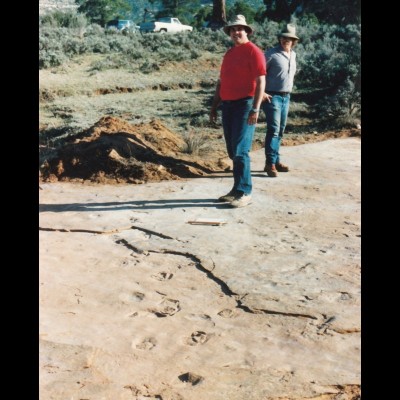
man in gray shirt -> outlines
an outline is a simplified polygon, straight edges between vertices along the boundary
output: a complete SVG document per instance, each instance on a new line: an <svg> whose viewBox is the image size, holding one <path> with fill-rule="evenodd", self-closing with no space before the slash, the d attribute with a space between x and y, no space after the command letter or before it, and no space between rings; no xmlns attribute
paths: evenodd
<svg viewBox="0 0 400 400"><path fill-rule="evenodd" d="M267 130L265 142L265 150L266 162L264 170L271 177L277 177L279 172L289 172L289 167L281 162L279 151L282 137L285 129L289 108L290 98L290 94L293 88L294 76L296 72L296 54L293 49L299 39L296 35L296 30L295 26L291 24L287 24L286 29L278 35L279 45L266 51L265 53L267 69L266 83L262 106L266 116Z"/></svg>

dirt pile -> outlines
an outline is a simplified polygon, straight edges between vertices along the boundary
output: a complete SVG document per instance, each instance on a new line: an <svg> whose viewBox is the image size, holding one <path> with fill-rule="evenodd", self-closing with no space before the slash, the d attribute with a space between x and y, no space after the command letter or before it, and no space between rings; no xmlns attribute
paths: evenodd
<svg viewBox="0 0 400 400"><path fill-rule="evenodd" d="M185 144L181 136L169 130L159 120L154 120L147 124L133 125L122 119L107 116L100 119L95 125L75 136L71 142L66 144L58 152L58 156L48 161L41 167L40 181L87 181L101 183L141 183L203 176L218 171L222 171L229 167L222 158L214 158L206 159L181 152Z"/></svg>
<svg viewBox="0 0 400 400"><path fill-rule="evenodd" d="M155 119L148 123L143 123L134 125L121 118L105 116L87 130L83 131L66 142L64 146L58 150L57 156L48 160L41 166L39 180L43 182L69 181L103 183L137 183L153 182L205 176L214 172L228 170L230 166L225 149L221 150L215 146L205 154L197 155L184 153L185 143L181 135L175 133L164 126L160 121ZM336 138L355 136L361 136L361 131L356 129L348 129L339 131L333 131L303 135L286 135L281 142L285 146L290 146ZM264 146L263 140L255 140L253 144L253 151Z"/></svg>

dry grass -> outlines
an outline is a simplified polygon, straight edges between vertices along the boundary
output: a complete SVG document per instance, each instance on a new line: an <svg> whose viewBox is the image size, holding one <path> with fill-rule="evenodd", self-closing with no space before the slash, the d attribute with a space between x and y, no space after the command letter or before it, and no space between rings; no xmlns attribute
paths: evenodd
<svg viewBox="0 0 400 400"><path fill-rule="evenodd" d="M153 119L161 120L170 129L182 135L186 143L185 151L191 154L207 151L205 141L211 146L224 147L221 122L216 126L211 126L208 121L209 110L223 54L204 53L198 60L167 64L162 68L149 74L138 72L132 73L128 68L96 71L91 67L108 56L95 54L80 56L64 65L39 71L39 128L42 145L50 138L59 146L66 135L72 135L93 125L103 116L115 116L134 124L147 123ZM292 100L287 127L287 134L307 134L315 130L307 103L297 103ZM256 130L254 145L257 149L263 145L265 134L265 117L262 111Z"/></svg>
<svg viewBox="0 0 400 400"><path fill-rule="evenodd" d="M192 85L193 86L198 85L203 81L207 82L218 77L220 55L205 53L199 60L193 61L186 61L178 64L172 63L150 74L146 74L139 72L132 73L128 68L124 69L112 69L101 71L93 71L92 66L108 57L107 55L85 55L77 57L73 60L64 65L47 69L39 70L39 88L40 92L47 90L56 93L61 93L65 92L71 95L77 95L81 94L88 95L102 89L130 88L134 91L138 90L151 89L161 85L167 88Z"/></svg>
<svg viewBox="0 0 400 400"><path fill-rule="evenodd" d="M173 129L183 132L194 116L201 116L204 120L204 112L208 115L209 103L219 71L219 55L204 54L201 59L195 62L187 61L177 65L170 64L162 70L151 74L133 73L126 69L99 71L91 71L91 65L105 57L104 55L91 55L81 56L62 66L39 71L40 126L45 127L49 126L61 128L66 126L76 129L84 129L92 125L105 115L119 116L132 123L147 122L154 118L160 119Z"/></svg>
<svg viewBox="0 0 400 400"><path fill-rule="evenodd" d="M190 154L197 155L207 151L210 147L209 141L207 136L202 133L197 134L192 130L183 133L182 137L185 143L184 147L182 148L182 152Z"/></svg>

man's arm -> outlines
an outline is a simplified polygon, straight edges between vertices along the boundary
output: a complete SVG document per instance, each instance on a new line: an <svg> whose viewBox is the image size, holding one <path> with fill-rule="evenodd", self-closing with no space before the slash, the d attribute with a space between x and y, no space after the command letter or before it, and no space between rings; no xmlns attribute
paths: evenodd
<svg viewBox="0 0 400 400"><path fill-rule="evenodd" d="M253 108L259 111L255 112L251 112L249 113L248 122L249 125L255 124L259 115L260 106L263 99L264 92L265 88L265 75L261 75L256 78L256 87L254 99L253 104Z"/></svg>
<svg viewBox="0 0 400 400"><path fill-rule="evenodd" d="M272 58L273 57L268 54L267 56L267 52L265 52L266 64L267 76L269 72L267 71L269 70ZM270 95L264 92L263 95L262 102L268 101L270 104L272 97L272 95Z"/></svg>
<svg viewBox="0 0 400 400"><path fill-rule="evenodd" d="M263 96L265 89L266 79L265 75L262 75L256 78L256 87L254 99L253 103L253 107L258 110L260 106L263 98Z"/></svg>
<svg viewBox="0 0 400 400"><path fill-rule="evenodd" d="M217 109L221 101L220 94L219 96L220 90L220 80L218 80L212 104L209 119L210 117L210 122L215 123L217 119Z"/></svg>

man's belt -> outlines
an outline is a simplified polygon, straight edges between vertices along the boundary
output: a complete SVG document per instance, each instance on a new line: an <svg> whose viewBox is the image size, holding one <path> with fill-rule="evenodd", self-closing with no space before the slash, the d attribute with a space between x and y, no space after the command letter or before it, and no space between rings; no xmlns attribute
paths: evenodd
<svg viewBox="0 0 400 400"><path fill-rule="evenodd" d="M291 93L289 92L285 92L271 91L267 91L268 94L283 96L284 96L284 97L289 95Z"/></svg>
<svg viewBox="0 0 400 400"><path fill-rule="evenodd" d="M251 96L247 96L247 97L239 99L233 100L222 100L223 103L232 104L230 103L235 103L251 99L253 97Z"/></svg>

